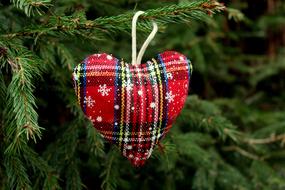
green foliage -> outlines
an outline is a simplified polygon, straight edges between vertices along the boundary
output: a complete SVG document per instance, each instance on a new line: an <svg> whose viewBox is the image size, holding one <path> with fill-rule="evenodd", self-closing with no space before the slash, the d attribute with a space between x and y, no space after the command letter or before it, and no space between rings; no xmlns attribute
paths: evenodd
<svg viewBox="0 0 285 190"><path fill-rule="evenodd" d="M0 183L1 189L167 189L226 189L246 190L251 189L285 189L284 144L285 140L284 65L284 15L285 7L280 0L268 3L260 2L261 6L257 7L254 1L241 1L225 2L227 8L213 0L138 1L134 0L62 1L38 0L13 0L9 2L0 1L0 144L1 150ZM138 39L142 41L151 30L153 19L159 24L159 32L144 56L149 58L161 51L172 49L182 52L190 58L194 66L191 82L191 91L183 110L168 135L156 148L152 156L145 166L140 168L133 168L114 146L107 144L84 116L77 103L72 84L71 70L90 53L105 52L130 60L130 33L132 16L137 9L147 12L141 16L138 23ZM223 14L214 14L223 11Z"/></svg>
<svg viewBox="0 0 285 190"><path fill-rule="evenodd" d="M15 53L11 51L11 55L8 55L9 58L6 60L11 67L13 75L10 83L7 88L7 92L6 111L5 115L7 116L6 126L12 126L7 129L7 138L11 138L15 134L19 134L16 136L21 136L22 133L24 133L27 139L31 138L36 142L36 137L40 137L41 133L40 128L37 123L38 117L37 113L34 108L35 106L35 98L33 92L34 87L32 83L33 78L40 76L40 72L39 68L40 60L36 57L35 57L23 48L23 49ZM21 46L16 48L22 48ZM16 139L13 140L17 141Z"/></svg>
<svg viewBox="0 0 285 190"><path fill-rule="evenodd" d="M11 0L11 1L14 5L16 7L24 11L27 16L31 16L31 15L36 13L41 15L42 14L42 10L40 10L44 7L49 7L51 2L51 0L34 0L36 1L30 0Z"/></svg>
<svg viewBox="0 0 285 190"><path fill-rule="evenodd" d="M84 12L76 12L69 16L54 15L44 18L42 25L37 25L33 24L20 32L5 34L2 36L10 38L21 37L33 37L36 41L40 36L47 35L53 35L61 36L65 34L72 35L79 35L88 39L95 35L97 39L104 33L110 34L111 33L129 31L131 24L130 22L134 13L131 12L115 16L105 17L99 17L92 21L86 19ZM144 31L150 31L152 26L150 21L154 20L161 25L169 23L187 23L190 19L203 20L208 20L208 14L218 12L224 9L223 5L207 0L198 0L200 1L176 5L171 5L160 8L147 10L145 14L140 17L140 21L137 26L137 30Z"/></svg>

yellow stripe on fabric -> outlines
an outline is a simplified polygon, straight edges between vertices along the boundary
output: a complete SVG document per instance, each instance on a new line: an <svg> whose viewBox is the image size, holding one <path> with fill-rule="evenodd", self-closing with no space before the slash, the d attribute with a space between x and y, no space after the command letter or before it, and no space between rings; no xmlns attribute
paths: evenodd
<svg viewBox="0 0 285 190"><path fill-rule="evenodd" d="M163 87L160 75L160 71L158 65L158 64L155 59L152 59L152 60L154 63L156 72L158 79L158 84L160 95L160 106L159 115L160 113L159 118L158 136L160 134L161 126L162 126L163 114ZM156 141L157 144L159 139L159 138L157 138Z"/></svg>
<svg viewBox="0 0 285 190"><path fill-rule="evenodd" d="M77 72L75 73L77 78L77 86L76 84L77 88L77 99L80 105L81 105L80 89L81 81L80 75L81 69L81 65L80 63L77 67Z"/></svg>
<svg viewBox="0 0 285 190"><path fill-rule="evenodd" d="M122 147L123 132L124 122L124 118L125 102L124 104L125 98L125 84L124 79L125 81L125 76L124 69L125 71L124 63L125 62L121 61L121 68L122 76L121 81L122 79L122 85L121 89L122 87L121 96L121 111L120 126L120 130L119 143L119 147L122 151L121 145Z"/></svg>

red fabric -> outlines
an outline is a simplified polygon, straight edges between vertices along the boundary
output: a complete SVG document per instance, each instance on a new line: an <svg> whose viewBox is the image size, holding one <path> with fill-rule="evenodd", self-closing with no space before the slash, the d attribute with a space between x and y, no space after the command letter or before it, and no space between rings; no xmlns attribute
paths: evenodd
<svg viewBox="0 0 285 190"><path fill-rule="evenodd" d="M74 76L75 89L78 100L86 116L92 121L94 126L104 138L110 142L118 145L123 155L129 159L133 165L138 166L143 165L145 161L149 158L155 146L165 135L169 130L182 108L187 97L191 68L190 61L182 54L172 51L168 51L158 55L157 60L154 59L144 64L134 66L123 62L108 54L94 54L88 57L74 69Z"/></svg>

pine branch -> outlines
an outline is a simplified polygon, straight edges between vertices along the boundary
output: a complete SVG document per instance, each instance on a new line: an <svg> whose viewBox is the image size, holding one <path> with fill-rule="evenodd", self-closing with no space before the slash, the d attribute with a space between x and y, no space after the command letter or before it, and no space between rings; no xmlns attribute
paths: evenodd
<svg viewBox="0 0 285 190"><path fill-rule="evenodd" d="M6 104L6 128L8 139L12 137L17 138L23 134L25 134L27 139L31 138L36 142L36 137L40 137L42 128L38 126L37 119L38 121L38 115L34 108L36 107L35 100L33 93L34 86L32 81L35 77L40 75L39 63L42 62L38 58L34 56L23 47L17 47L18 49L13 49L9 50L9 56L7 60L8 63L12 69L13 74L12 79L10 83L7 88L7 96L8 96ZM14 125L15 122L16 128Z"/></svg>
<svg viewBox="0 0 285 190"><path fill-rule="evenodd" d="M15 156L7 156L6 154L4 161L4 165L6 169L6 172L8 180L7 189L18 189L16 190L25 189L32 189L31 186L31 182L28 175L25 167L23 163L19 157Z"/></svg>
<svg viewBox="0 0 285 190"><path fill-rule="evenodd" d="M86 131L87 129L87 137L86 137L88 145L90 148L90 152L92 156L105 155L104 149L104 145L103 141L98 132L94 129L93 125L89 124L91 125L88 125Z"/></svg>
<svg viewBox="0 0 285 190"><path fill-rule="evenodd" d="M284 189L285 185L285 179L283 175L277 172L276 173L276 168L278 168L278 166L273 168L270 164L271 163L260 161L253 161L250 168L250 173L253 177L253 180L252 180L254 184L258 184L259 187L263 186L264 187L267 189Z"/></svg>
<svg viewBox="0 0 285 190"><path fill-rule="evenodd" d="M32 186L31 179L29 176L30 172L27 171L33 171L33 173L37 175L39 181L46 179L45 181L50 178L49 174L53 171L44 160L32 149L28 146L23 138L19 138L18 146L13 149L9 150L10 151L5 153L4 165L6 169L7 178L9 189L32 189L31 184ZM56 187L57 180L57 176L52 176L53 178L52 184ZM46 185L51 183L45 182Z"/></svg>
<svg viewBox="0 0 285 190"><path fill-rule="evenodd" d="M35 98L33 94L33 88L34 90L33 79L41 73L39 64L41 61L22 46L14 42L8 42L4 43L0 42L1 46L7 47L6 57L2 58L2 64L9 65L10 67L12 78L6 90L6 97L3 115L4 125L3 131L5 136L4 145L5 154L4 165L6 169L9 189L32 189L30 179L28 176L28 171L29 169L43 178L48 175L50 169L45 161L42 160L37 153L28 146L27 142L31 137L35 142L37 138L41 136L41 127L39 127L37 122L38 116L35 110Z"/></svg>
<svg viewBox="0 0 285 190"><path fill-rule="evenodd" d="M133 16L133 12L122 14L117 16L105 17L101 17L94 20L86 20L85 16L81 14L77 14L76 16L67 16L63 17L57 16L53 16L39 27L28 26L26 30L14 33L1 35L3 37L9 38L22 37L35 37L37 38L42 35L55 35L59 33L62 34L73 34L71 35L80 34L86 32L89 34L117 32L124 31L128 31L131 27L131 21ZM169 23L186 23L192 20L199 20L204 21L208 19L210 15L225 9L224 5L214 0L199 0L199 1L188 3L183 4L166 6L161 8L156 9L152 9L146 10L144 14L140 17L138 25L136 30L147 31L151 30L151 21L155 20L158 24L163 25Z"/></svg>
<svg viewBox="0 0 285 190"><path fill-rule="evenodd" d="M191 165L198 165L209 169L213 167L213 161L211 153L198 144L194 142L189 139L189 133L185 133L187 134L182 134L176 137L174 142L175 142L179 156L186 156L188 160L191 160Z"/></svg>
<svg viewBox="0 0 285 190"><path fill-rule="evenodd" d="M45 8L50 7L51 5L51 0L11 0L14 6L24 11L27 16L30 16L34 14L39 14L40 16L43 12L42 9Z"/></svg>
<svg viewBox="0 0 285 190"><path fill-rule="evenodd" d="M1 71L0 69L0 108L2 111L5 104L4 101L5 103L6 91L6 85L4 81L4 76L2 72ZM0 117L1 119L1 114ZM1 126L1 122L0 124Z"/></svg>
<svg viewBox="0 0 285 190"><path fill-rule="evenodd" d="M248 176L244 175L241 171L229 164L221 160L222 164L222 165L219 166L218 170L218 174L215 182L219 184L219 187L230 187L230 189L237 189L241 190L248 189L253 189Z"/></svg>
<svg viewBox="0 0 285 190"><path fill-rule="evenodd" d="M59 177L56 175L52 173L50 173L46 178L43 184L39 184L43 186L43 189L53 190L57 189L55 190L61 190L61 187L59 186L58 179ZM39 188L38 188L36 189L41 189Z"/></svg>
<svg viewBox="0 0 285 190"><path fill-rule="evenodd" d="M263 158L258 156L243 149L237 146L226 146L228 147L223 147L223 150L226 151L235 151L248 158L255 160L264 160Z"/></svg>
<svg viewBox="0 0 285 190"><path fill-rule="evenodd" d="M242 134L233 123L221 114L221 110L214 104L207 101L200 100L197 96L189 96L185 104L184 108L184 112L182 112L180 117L178 118L177 123L179 122L183 125L187 125L191 124L193 131L198 129L209 132L214 132L218 134L220 138L224 140L228 138L235 142L239 142Z"/></svg>
<svg viewBox="0 0 285 190"><path fill-rule="evenodd" d="M81 177L80 176L78 163L79 163L76 158L75 160L71 160L68 165L66 169L66 189L75 190L80 190L84 186L81 181Z"/></svg>
<svg viewBox="0 0 285 190"><path fill-rule="evenodd" d="M75 63L73 56L67 47L59 43L56 43L55 47L51 48L45 43L41 49L42 55L42 59L47 60L51 62L55 62L55 58L53 59L54 54L57 54L61 63L60 65L51 65L51 63L45 64L50 66L48 69L52 78L55 80L58 85L58 88L56 88L62 99L70 110L70 112L74 115L75 119L73 125L81 126L86 125L86 141L88 146L88 150L91 152L91 156L105 155L103 148L104 148L104 144L102 139L98 132L94 128L92 124L86 118L82 112L80 106L79 106L75 96L69 96L74 93L74 89L71 88L70 82L71 82L70 78L64 77L67 75L71 75L72 69L74 67ZM53 71L55 70L59 71L62 74L58 75L56 74L58 73ZM46 55L47 52L51 52L51 54ZM71 145L72 148L77 146ZM63 76L62 73L67 73ZM67 143L62 143L65 144Z"/></svg>
<svg viewBox="0 0 285 190"><path fill-rule="evenodd" d="M196 172L194 177L193 178L193 189L204 189L213 190L214 185L217 177L217 172L213 172L213 169L212 171L207 168L201 167L199 168L198 168ZM217 166L215 166L216 171L217 170ZM207 181L206 183L204 182Z"/></svg>
<svg viewBox="0 0 285 190"><path fill-rule="evenodd" d="M78 142L80 129L84 124L82 118L76 118L75 120L65 126L60 127L66 127L65 131L59 136L55 142L50 144L46 151L45 150L44 156L48 161L52 167L56 170L57 174L66 181L65 185L65 189L82 189L82 186L84 186L81 181L80 170L79 165L80 161L77 157L77 152L79 144Z"/></svg>
<svg viewBox="0 0 285 190"><path fill-rule="evenodd" d="M75 62L72 54L68 48L62 44L58 44L56 47L57 49L57 53L61 61L62 66L65 67L71 71L72 71L75 66Z"/></svg>
<svg viewBox="0 0 285 190"><path fill-rule="evenodd" d="M267 144L274 143L278 141L281 141L281 144L284 145L285 141L285 134L276 135L274 134L269 137L260 139L255 139L247 138L249 139L244 139L244 143L245 142L252 145L253 144Z"/></svg>
<svg viewBox="0 0 285 190"><path fill-rule="evenodd" d="M155 148L154 152L153 152L151 157L156 158L160 161L160 167L163 171L164 170L170 171L170 170L175 168L175 162L178 157L178 154L176 145L174 143L164 140L164 141L158 144L157 148Z"/></svg>
<svg viewBox="0 0 285 190"><path fill-rule="evenodd" d="M117 183L115 183L119 180L116 179L118 174L118 169L115 164L114 162L115 158L115 154L116 152L114 148L109 152L109 153L105 163L104 164L104 169L100 176L104 178L102 183L101 186L102 189L111 190L112 190L116 189L117 185Z"/></svg>

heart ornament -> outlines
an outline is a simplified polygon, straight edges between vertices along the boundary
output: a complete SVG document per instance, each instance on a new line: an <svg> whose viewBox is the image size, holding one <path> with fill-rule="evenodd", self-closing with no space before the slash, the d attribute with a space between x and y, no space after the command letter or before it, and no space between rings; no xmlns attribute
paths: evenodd
<svg viewBox="0 0 285 190"><path fill-rule="evenodd" d="M172 51L167 51L157 55L157 59L153 59L143 64L138 64L137 58L134 60L135 64L128 64L106 53L90 55L81 63L75 67L73 75L75 90L78 101L84 113L92 122L94 126L103 137L108 141L117 145L124 156L128 158L134 166L142 166L150 156L156 144L167 134L178 115L181 111L187 97L191 70L191 65L189 60L182 54Z"/></svg>

